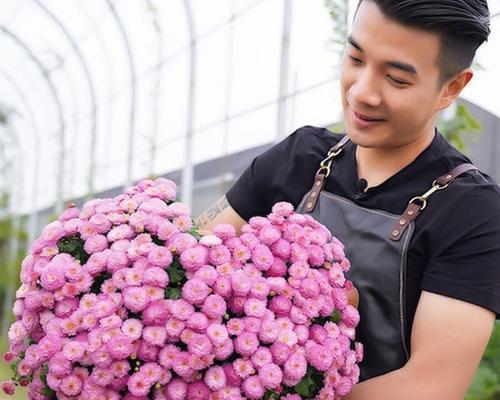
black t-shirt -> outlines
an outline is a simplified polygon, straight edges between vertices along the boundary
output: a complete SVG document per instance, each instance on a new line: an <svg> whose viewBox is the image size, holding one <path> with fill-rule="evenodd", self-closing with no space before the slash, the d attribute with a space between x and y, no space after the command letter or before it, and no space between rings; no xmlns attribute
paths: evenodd
<svg viewBox="0 0 500 400"><path fill-rule="evenodd" d="M433 194L429 199L427 207L416 220L415 229L408 250L406 285L406 328L410 333L421 291L424 290L479 305L496 313L496 318L500 319L500 188L488 175L473 170L461 176L446 189ZM277 201L287 201L297 207L305 193L310 189L320 162L326 157L328 150L340 140L343 135L333 133L324 128L304 126L256 158L227 193L228 202L239 215L246 220L255 215L266 216ZM332 172L325 185L325 190L348 199L363 207L382 210L395 214L402 214L413 197L421 195L430 189L434 180L460 164L471 162L468 158L451 146L437 130L432 143L410 164L378 186L370 188L363 193L359 189L355 152L356 145L350 142L345 146L343 153L332 165Z"/></svg>

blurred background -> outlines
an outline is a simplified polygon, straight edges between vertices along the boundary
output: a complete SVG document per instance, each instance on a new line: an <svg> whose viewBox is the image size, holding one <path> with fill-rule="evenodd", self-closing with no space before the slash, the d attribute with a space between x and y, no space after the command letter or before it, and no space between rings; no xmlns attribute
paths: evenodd
<svg viewBox="0 0 500 400"><path fill-rule="evenodd" d="M255 156L299 127L307 124L328 127L334 131L342 131L338 78L340 58L357 0L1 0L0 12L0 154L0 352L7 350L6 332L12 317L11 308L18 284L19 265L33 239L71 200L78 205L91 198L114 196L127 186L144 177L166 176L178 183L181 200L189 204L195 216L225 193ZM492 16L492 33L488 42L479 49L474 66L476 74L458 102L441 115L439 127L448 140L465 153L485 172L500 182L500 103L497 98L500 85L500 0L488 0ZM500 331L498 322L467 399L500 400ZM9 367L0 362L0 381L9 377Z"/></svg>

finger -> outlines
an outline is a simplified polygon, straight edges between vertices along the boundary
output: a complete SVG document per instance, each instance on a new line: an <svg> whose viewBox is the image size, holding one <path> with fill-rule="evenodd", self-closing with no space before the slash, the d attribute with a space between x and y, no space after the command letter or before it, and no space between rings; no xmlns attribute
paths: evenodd
<svg viewBox="0 0 500 400"><path fill-rule="evenodd" d="M359 294L358 290L354 287L348 292L348 303L353 306L357 308L358 308L359 304Z"/></svg>

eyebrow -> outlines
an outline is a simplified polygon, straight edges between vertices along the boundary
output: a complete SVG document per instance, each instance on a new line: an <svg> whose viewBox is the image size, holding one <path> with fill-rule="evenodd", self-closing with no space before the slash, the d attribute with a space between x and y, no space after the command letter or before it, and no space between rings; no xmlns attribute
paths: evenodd
<svg viewBox="0 0 500 400"><path fill-rule="evenodd" d="M409 73L413 75L418 76L417 70L416 69L413 65L403 62L391 60L389 61L385 61L384 64L401 70ZM348 36L347 41L360 52L363 52L363 49L361 47L355 40L352 36Z"/></svg>

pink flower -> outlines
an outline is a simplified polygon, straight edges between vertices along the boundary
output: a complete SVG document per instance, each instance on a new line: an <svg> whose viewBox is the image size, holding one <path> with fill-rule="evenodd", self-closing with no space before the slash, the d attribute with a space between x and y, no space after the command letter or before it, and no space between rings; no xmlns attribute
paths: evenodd
<svg viewBox="0 0 500 400"><path fill-rule="evenodd" d="M153 265L159 267L166 267L171 264L173 259L172 254L167 248L158 246L151 250L148 254L148 261Z"/></svg>
<svg viewBox="0 0 500 400"><path fill-rule="evenodd" d="M233 363L234 370L236 375L243 379L247 378L249 376L255 372L255 370L252 363L248 360L243 359L239 358L241 359L236 359Z"/></svg>
<svg viewBox="0 0 500 400"><path fill-rule="evenodd" d="M300 287L300 293L306 298L316 298L320 293L320 289L318 284L315 279L309 278L307 278L302 280Z"/></svg>
<svg viewBox="0 0 500 400"><path fill-rule="evenodd" d="M244 356L251 356L257 349L259 345L259 341L255 333L245 332L236 338L235 343L235 348L238 353Z"/></svg>
<svg viewBox="0 0 500 400"><path fill-rule="evenodd" d="M207 297L209 293L209 288L202 280L196 279L189 279L184 285L182 289L182 298L192 304L200 304L204 302Z"/></svg>
<svg viewBox="0 0 500 400"><path fill-rule="evenodd" d="M187 393L187 398L191 400L205 400L209 399L211 392L211 391L205 383L201 381L197 381L197 382L190 383L188 386Z"/></svg>
<svg viewBox="0 0 500 400"><path fill-rule="evenodd" d="M214 294L207 297L204 302L202 307L202 311L210 318L218 318L223 316L226 312L227 308L225 300L221 296Z"/></svg>
<svg viewBox="0 0 500 400"><path fill-rule="evenodd" d="M273 297L270 303L270 310L274 312L276 315L281 316L287 316L292 308L292 304L291 300L284 296L280 295Z"/></svg>
<svg viewBox="0 0 500 400"><path fill-rule="evenodd" d="M134 312L139 312L145 309L149 303L149 299L145 289L141 287L128 287L124 289L123 294L124 301L127 308Z"/></svg>
<svg viewBox="0 0 500 400"><path fill-rule="evenodd" d="M8 380L1 383L1 387L4 392L9 395L13 395L15 392L15 385L13 381L12 380Z"/></svg>
<svg viewBox="0 0 500 400"><path fill-rule="evenodd" d="M142 338L151 345L162 346L167 338L167 333L165 327L160 327L148 326L143 329Z"/></svg>
<svg viewBox="0 0 500 400"><path fill-rule="evenodd" d="M86 349L86 347L83 342L75 341L71 341L67 343L63 347L62 351L63 355L69 360L73 362L81 360L83 356Z"/></svg>
<svg viewBox="0 0 500 400"><path fill-rule="evenodd" d="M63 286L65 282L65 273L64 268L57 265L51 264L49 263L42 272L40 278L42 286L47 290L53 291Z"/></svg>
<svg viewBox="0 0 500 400"><path fill-rule="evenodd" d="M171 239L174 235L178 233L179 231L178 227L176 225L169 221L165 221L158 226L158 231L157 231L159 239L163 240L167 240Z"/></svg>
<svg viewBox="0 0 500 400"><path fill-rule="evenodd" d="M168 285L169 281L169 277L167 273L164 269L157 267L150 267L145 270L142 276L142 280L143 284L155 286L159 287L164 288Z"/></svg>
<svg viewBox="0 0 500 400"><path fill-rule="evenodd" d="M132 354L133 350L132 339L128 336L121 334L117 335L111 340L107 342L107 349L112 357L116 360L121 360L125 359Z"/></svg>
<svg viewBox="0 0 500 400"><path fill-rule="evenodd" d="M190 353L195 354L199 356L204 356L209 354L213 351L213 346L208 336L203 334L195 334L188 344L188 349Z"/></svg>
<svg viewBox="0 0 500 400"><path fill-rule="evenodd" d="M209 324L209 321L206 315L200 312L195 312L191 314L186 322L186 327L190 328L199 332L202 332L206 330ZM210 334L206 333L210 336Z"/></svg>
<svg viewBox="0 0 500 400"><path fill-rule="evenodd" d="M284 372L288 375L294 379L302 379L305 375L307 371L307 363L306 359L303 355L297 354L293 354L295 355L291 355L285 363L284 368Z"/></svg>
<svg viewBox="0 0 500 400"><path fill-rule="evenodd" d="M239 296L246 296L250 290L251 286L251 282L245 272L241 270L237 270L232 274L230 278L231 280L232 288L235 294Z"/></svg>
<svg viewBox="0 0 500 400"><path fill-rule="evenodd" d="M249 298L245 303L244 308L245 312L248 316L259 317L259 318L263 316L266 310L266 303L265 301L252 298Z"/></svg>
<svg viewBox="0 0 500 400"><path fill-rule="evenodd" d="M257 375L253 375L247 378L246 378L242 385L242 388L246 395L251 399L261 399L264 395L265 389L261 381Z"/></svg>
<svg viewBox="0 0 500 400"><path fill-rule="evenodd" d="M64 394L68 396L76 396L81 392L82 388L82 381L75 375L69 375L61 380L59 387L59 390Z"/></svg>
<svg viewBox="0 0 500 400"><path fill-rule="evenodd" d="M270 348L274 363L278 365L283 365L288 359L292 353L292 351L291 347L281 342L275 342Z"/></svg>
<svg viewBox="0 0 500 400"><path fill-rule="evenodd" d="M223 245L219 245L217 246L213 246L209 251L209 260L210 264L212 264L216 266L229 262L231 258L231 253L229 249L225 246Z"/></svg>
<svg viewBox="0 0 500 400"><path fill-rule="evenodd" d="M168 383L166 389L170 400L182 400L186 399L187 392L188 388L186 383L182 380L178 378L174 378Z"/></svg>
<svg viewBox="0 0 500 400"><path fill-rule="evenodd" d="M268 363L263 366L259 370L259 377L261 381L266 389L274 389L278 387L282 382L283 374L279 366L273 363Z"/></svg>
<svg viewBox="0 0 500 400"><path fill-rule="evenodd" d="M235 236L236 234L235 228L232 225L228 224L220 223L215 226L212 230L213 234L222 239L225 240Z"/></svg>
<svg viewBox="0 0 500 400"><path fill-rule="evenodd" d="M85 241L84 248L86 252L90 254L102 251L107 248L108 248L108 241L105 236L99 234L90 237Z"/></svg>
<svg viewBox="0 0 500 400"><path fill-rule="evenodd" d="M133 374L128 380L127 387L131 394L135 396L146 396L150 390L151 384L144 375L138 372Z"/></svg>
<svg viewBox="0 0 500 400"><path fill-rule="evenodd" d="M204 381L210 389L214 391L222 389L226 384L226 377L223 368L220 366L212 366L206 372L204 377Z"/></svg>
<svg viewBox="0 0 500 400"><path fill-rule="evenodd" d="M355 328L358 324L360 320L360 318L359 311L354 307L349 304L348 304L343 311L341 315L341 320L349 327Z"/></svg>
<svg viewBox="0 0 500 400"><path fill-rule="evenodd" d="M271 351L266 347L259 347L256 351L251 357L251 360L254 366L258 369L264 366L265 365L273 362L273 359Z"/></svg>
<svg viewBox="0 0 500 400"><path fill-rule="evenodd" d="M281 238L281 234L279 229L277 227L273 226L265 226L259 231L258 236L258 237L262 244L267 245L265 246L270 246L276 242L277 240Z"/></svg>
<svg viewBox="0 0 500 400"><path fill-rule="evenodd" d="M234 349L234 345L232 340L229 338L227 339L223 343L216 345L214 345L214 351L215 357L219 360L224 360L226 359L233 354Z"/></svg>
<svg viewBox="0 0 500 400"><path fill-rule="evenodd" d="M181 253L180 258L181 263L187 271L195 271L207 263L208 261L209 250L205 247L201 245L195 245L188 248Z"/></svg>
<svg viewBox="0 0 500 400"><path fill-rule="evenodd" d="M213 323L208 326L207 330L207 334L211 341L214 345L219 345L225 342L228 338L228 332L225 326L221 324L220 324Z"/></svg>
<svg viewBox="0 0 500 400"><path fill-rule="evenodd" d="M164 325L166 321L170 314L169 309L167 303L165 299L161 299L159 300L154 300L148 305L146 309L144 309L142 314L142 318L145 324L152 325Z"/></svg>
<svg viewBox="0 0 500 400"><path fill-rule="evenodd" d="M251 259L255 266L260 270L264 271L268 270L273 263L274 257L270 249L266 246L262 244L259 244L252 249L252 255Z"/></svg>

